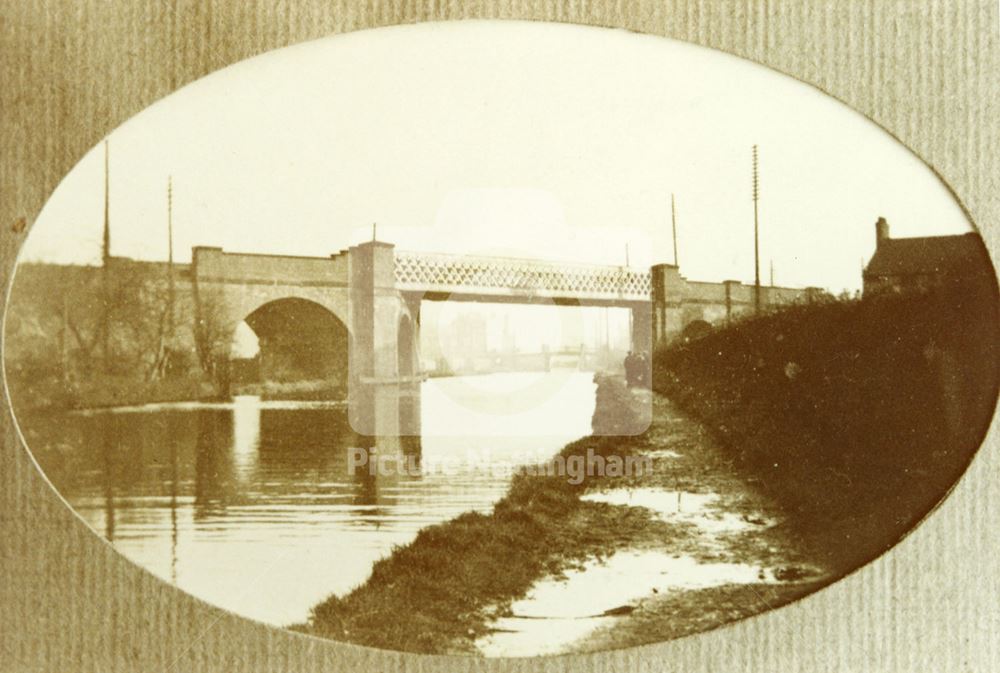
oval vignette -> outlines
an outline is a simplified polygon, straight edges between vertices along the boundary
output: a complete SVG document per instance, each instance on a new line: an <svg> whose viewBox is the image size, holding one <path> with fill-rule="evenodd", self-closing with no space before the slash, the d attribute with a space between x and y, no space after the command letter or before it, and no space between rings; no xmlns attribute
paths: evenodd
<svg viewBox="0 0 1000 673"><path fill-rule="evenodd" d="M557 24L466 22L377 29L315 41L252 58L190 84L135 116L82 158L46 203L20 254L5 313L4 373L18 428L38 467L72 510L125 557L199 599L268 624L384 649L483 656L535 656L628 647L704 631L808 595L877 557L917 525L954 486L984 438L997 398L997 282L986 248L952 193L924 164L872 122L806 84L727 54L655 37Z"/></svg>

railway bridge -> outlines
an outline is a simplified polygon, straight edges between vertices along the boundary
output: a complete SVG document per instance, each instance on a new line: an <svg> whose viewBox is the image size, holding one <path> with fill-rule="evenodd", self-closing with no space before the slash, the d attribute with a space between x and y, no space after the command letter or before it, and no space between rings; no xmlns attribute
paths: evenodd
<svg viewBox="0 0 1000 673"><path fill-rule="evenodd" d="M215 247L194 247L189 273L196 313L209 316L223 334L232 334L244 320L258 336L262 364L279 362L310 377L342 377L348 384L351 422L357 432L377 438L379 445L396 446L400 437L419 434L419 351L420 309L423 301L460 301L615 307L631 310L631 341L633 350L647 350L754 309L754 288L735 281L708 283L687 281L674 265L655 265L650 270L514 258L459 255L400 251L388 242L369 241L325 257L301 257L227 252ZM813 290L764 286L760 303L768 305L798 301Z"/></svg>

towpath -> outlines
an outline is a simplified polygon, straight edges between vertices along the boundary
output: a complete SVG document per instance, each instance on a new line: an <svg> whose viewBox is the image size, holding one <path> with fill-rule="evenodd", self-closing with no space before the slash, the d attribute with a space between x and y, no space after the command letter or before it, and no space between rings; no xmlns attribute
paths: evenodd
<svg viewBox="0 0 1000 673"><path fill-rule="evenodd" d="M666 523L681 533L660 541L644 536L631 547L618 548L604 557L592 557L575 568L537 580L525 597L499 610L487 634L477 639L476 647L485 656L523 656L604 650L661 641L709 629L777 607L810 592L830 581L831 572L798 545L779 508L736 471L726 452L700 423L686 416L666 398L652 394L652 425L644 437L621 439L650 459L650 469L634 477L596 480L580 499L620 507L643 507L651 522ZM635 404L647 403L648 393L633 391Z"/></svg>

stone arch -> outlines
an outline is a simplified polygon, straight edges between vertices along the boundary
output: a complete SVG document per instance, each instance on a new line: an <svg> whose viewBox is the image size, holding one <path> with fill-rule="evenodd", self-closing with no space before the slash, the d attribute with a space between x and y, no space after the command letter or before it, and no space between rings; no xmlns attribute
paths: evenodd
<svg viewBox="0 0 1000 673"><path fill-rule="evenodd" d="M706 320L702 319L695 319L686 324L681 333L681 337L683 341L687 342L701 338L705 336L712 331L712 324Z"/></svg>
<svg viewBox="0 0 1000 673"><path fill-rule="evenodd" d="M259 343L258 365L260 381L289 382L320 380L346 386L348 371L348 353L350 342L350 333L346 324L329 308L313 300L295 296L287 296L262 302L242 318L256 335Z"/></svg>

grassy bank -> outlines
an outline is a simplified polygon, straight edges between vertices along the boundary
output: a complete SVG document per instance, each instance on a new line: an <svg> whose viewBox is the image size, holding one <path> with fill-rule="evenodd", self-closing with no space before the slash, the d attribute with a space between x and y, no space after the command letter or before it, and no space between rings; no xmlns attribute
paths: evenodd
<svg viewBox="0 0 1000 673"><path fill-rule="evenodd" d="M662 543L680 532L664 522L652 522L645 510L579 501L579 495L596 480L617 478L586 475L578 481L534 467L516 475L507 494L490 514L466 513L450 521L423 529L413 542L375 564L367 582L343 597L332 596L314 608L310 623L294 627L305 632L374 647L424 653L467 652L495 613L523 594L541 576L566 570L589 556L607 554L620 547L633 546L645 539ZM599 386L594 424L595 434L614 428L631 430L643 425L631 395L619 381L608 379ZM565 463L573 456L626 456L643 444L641 437L625 446L615 437L590 436L566 446L551 464Z"/></svg>
<svg viewBox="0 0 1000 673"><path fill-rule="evenodd" d="M735 324L691 343L657 353L654 363L654 387L714 431L749 481L758 483L787 510L800 538L837 567L847 571L889 548L938 502L964 470L988 427L997 393L997 302L992 288L976 291L966 289L801 306Z"/></svg>
<svg viewBox="0 0 1000 673"><path fill-rule="evenodd" d="M95 373L76 380L64 381L57 377L35 377L22 375L18 372L8 372L8 383L12 405L17 412L31 413L164 402L218 399L219 395L216 388L207 378L185 377L147 381L130 374L111 374Z"/></svg>
<svg viewBox="0 0 1000 673"><path fill-rule="evenodd" d="M147 381L129 373L107 374L96 372L78 380L66 381L54 376L34 377L13 372L8 378L13 406L20 413L34 413L99 408L168 402L229 400L230 395L255 395L267 400L345 400L347 392L344 386L322 380L295 382L271 382L234 384L228 393L221 393L218 386L205 376L189 375Z"/></svg>

